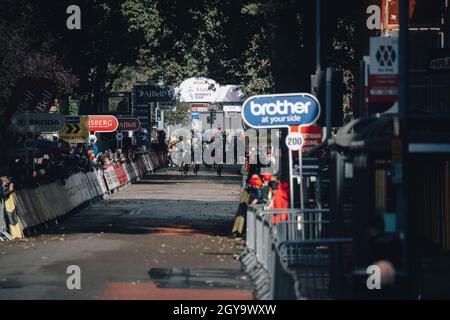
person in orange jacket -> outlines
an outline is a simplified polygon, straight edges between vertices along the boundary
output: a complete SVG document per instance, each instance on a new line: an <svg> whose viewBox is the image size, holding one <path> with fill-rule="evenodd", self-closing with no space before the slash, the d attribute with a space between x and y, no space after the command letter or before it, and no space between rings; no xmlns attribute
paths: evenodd
<svg viewBox="0 0 450 320"><path fill-rule="evenodd" d="M270 209L285 209L289 208L289 196L290 198L289 184L285 182L280 182L278 185L277 189L273 192L273 200ZM271 222L272 224L276 224L281 221L287 221L288 219L288 214L284 213L280 213L273 216Z"/></svg>

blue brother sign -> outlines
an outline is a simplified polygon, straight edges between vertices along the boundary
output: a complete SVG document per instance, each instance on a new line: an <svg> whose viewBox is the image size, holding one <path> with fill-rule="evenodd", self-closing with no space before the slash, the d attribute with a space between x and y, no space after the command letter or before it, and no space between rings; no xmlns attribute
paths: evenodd
<svg viewBox="0 0 450 320"><path fill-rule="evenodd" d="M242 116L245 123L250 127L259 129L278 128L297 126L305 126L314 124L320 116L320 103L313 95L304 93L288 94L273 95L255 96L248 99L244 102L243 107Z"/></svg>

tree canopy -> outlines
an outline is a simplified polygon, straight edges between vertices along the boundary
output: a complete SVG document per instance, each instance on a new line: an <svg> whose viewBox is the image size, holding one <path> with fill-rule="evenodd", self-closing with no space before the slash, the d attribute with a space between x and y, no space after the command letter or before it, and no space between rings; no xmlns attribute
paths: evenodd
<svg viewBox="0 0 450 320"><path fill-rule="evenodd" d="M276 92L309 91L310 76L314 71L314 1L256 0L133 0L111 1L102 0L54 1L4 0L0 6L0 46L5 50L0 50L2 79L0 83L0 103L5 104L12 85L21 76L47 76L56 81L62 95L73 95L83 100L81 112L86 113L96 109L103 95L112 91L130 90L136 82L178 84L188 77L205 76L224 84L242 84L248 94ZM354 15L349 1L328 1L324 14L330 27L324 29L324 62L334 61L338 68L351 68L354 25ZM66 29L67 7L72 4L78 5L81 10L81 30Z"/></svg>

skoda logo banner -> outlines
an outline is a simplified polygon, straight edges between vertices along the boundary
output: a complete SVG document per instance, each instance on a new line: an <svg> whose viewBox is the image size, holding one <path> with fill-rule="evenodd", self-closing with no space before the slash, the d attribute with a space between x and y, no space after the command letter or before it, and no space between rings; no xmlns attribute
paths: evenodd
<svg viewBox="0 0 450 320"><path fill-rule="evenodd" d="M248 99L244 102L242 114L244 122L250 127L258 129L281 128L289 128L293 126L306 126L314 124L320 116L320 105L317 99L312 95L304 93L288 94L273 95L255 96Z"/></svg>
<svg viewBox="0 0 450 320"><path fill-rule="evenodd" d="M57 132L63 129L65 125L65 118L59 114L49 113L34 112L32 113L17 113L12 117L11 122L15 129L19 133L46 133Z"/></svg>

